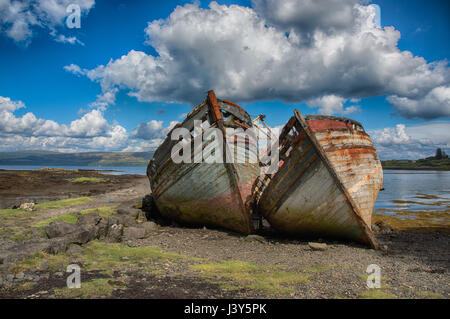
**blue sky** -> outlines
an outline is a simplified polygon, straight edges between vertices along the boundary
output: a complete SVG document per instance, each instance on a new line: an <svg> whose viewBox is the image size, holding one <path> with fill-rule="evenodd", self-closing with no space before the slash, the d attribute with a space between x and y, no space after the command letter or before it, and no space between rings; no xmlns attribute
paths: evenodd
<svg viewBox="0 0 450 319"><path fill-rule="evenodd" d="M90 77L87 72L129 54L131 50L144 52L146 56L158 57L157 46L145 41L159 39L159 48L168 48L170 54L175 55L175 50L180 50L165 33L172 26L167 24L150 34L145 30L151 21L168 18L177 5L183 6L191 1L101 1L85 0L80 29L68 29L64 23L66 17L61 15L43 19L35 9L37 18L42 20L41 25L29 25L32 34L21 40L11 37L8 31L21 16L8 16L8 9L0 7L0 97L8 98L11 103L21 101L24 106L10 111L16 121L30 111L36 118L67 126L96 108L94 102L99 101L98 95L117 88L114 102L105 104L101 109L99 136L107 136L115 125L123 127L138 150L153 148L158 143L138 143L162 138L161 132L144 136L130 136L139 125L152 122L148 129L163 130L172 121L180 121L180 116L190 111L191 104L202 100L190 100L189 93L182 92L177 95L149 93L140 86L132 86L120 76L112 77L99 72ZM327 113L346 116L360 121L369 132L373 132L375 143L379 142L383 157L412 157L427 154L436 146L448 148L450 141L444 137L424 142L424 128L437 123L433 128L436 136L448 134L449 112L448 95L448 64L433 76L442 78L435 87L443 88L444 99L438 101L443 109L431 112L415 108L413 98L421 104L431 100L425 97L432 88L427 78L409 85L427 88L422 97L403 92L402 83L397 91L386 85L369 83L352 93L352 80L346 88L331 88L321 83L305 83L312 88L299 94L291 93L292 88L276 87L273 101L269 94L257 93L272 87L250 88L249 97L244 91L219 98L232 98L246 108L251 115L266 114L268 124L275 127L285 124L296 107L306 114ZM423 57L426 65L448 59L450 55L449 19L450 5L448 1L389 0L370 2L381 7L381 28L393 26L401 35L397 45L398 51L410 51L413 57ZM50 134L27 133L5 128L2 134L0 121L0 139L4 141L2 150L39 149L39 143L26 140L32 137L42 138L41 149L51 149L63 151L124 150L123 144L107 147L93 143L87 146L86 141L96 135L85 130L55 135L71 138L70 147L49 143ZM287 33L305 34L322 30L330 37L344 29L339 23L339 31L334 31L337 26L316 25L305 31L301 11L304 0L296 3L300 13L289 21L289 29L284 29L287 22L269 12L270 1L256 1L216 1L221 5L252 8L269 26ZM233 93L214 81L210 83L218 87L199 87L198 91L216 90ZM322 106L321 96L338 96L329 108ZM67 38L76 37L77 42L73 44L54 41L59 34ZM393 95L410 99L407 105L385 98ZM198 1L199 10L211 11L208 1ZM69 72L63 67L75 64L82 72ZM205 70L192 68L183 76L199 73ZM403 154L396 152L399 143L405 149ZM247 77L248 82L259 75L256 73ZM74 138L78 138L84 134L78 147ZM375 76L383 77L388 71L384 70ZM21 135L22 146L14 140ZM344 0L343 6L357 2ZM352 112L346 107L354 105L356 111ZM396 135L398 139L389 140L388 135ZM137 91L139 98L128 94ZM186 47L186 55L193 51ZM307 72L299 67L298 73ZM396 74L387 77L389 82ZM329 14L322 9L321 15ZM413 75L404 77L409 81ZM29 2L24 0L25 9ZM151 93L158 90L150 88ZM429 149L424 144L432 145Z"/></svg>

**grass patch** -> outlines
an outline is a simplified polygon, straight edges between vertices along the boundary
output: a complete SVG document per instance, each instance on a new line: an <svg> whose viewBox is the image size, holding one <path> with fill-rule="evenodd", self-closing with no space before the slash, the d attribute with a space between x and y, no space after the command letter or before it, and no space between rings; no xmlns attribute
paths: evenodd
<svg viewBox="0 0 450 319"><path fill-rule="evenodd" d="M95 279L87 282L81 282L81 288L74 288L70 289L66 287L65 288L55 289L55 295L59 297L70 298L86 298L107 297L111 295L113 291L114 287L113 285L109 283L112 280L108 278L103 278L99 279Z"/></svg>
<svg viewBox="0 0 450 319"><path fill-rule="evenodd" d="M49 218L32 224L33 227L43 227L48 226L51 222L56 221L61 221L73 224L76 224L79 217L81 215L89 213L96 212L103 218L108 218L116 213L116 207L112 207L108 206L109 207L101 207L83 210L78 213L69 213Z"/></svg>
<svg viewBox="0 0 450 319"><path fill-rule="evenodd" d="M32 224L31 226L34 227L38 227L38 228L47 226L52 222L57 221L61 221L66 222L72 224L76 224L76 223L78 219L78 214L73 213L69 213L67 214L61 215L49 218Z"/></svg>
<svg viewBox="0 0 450 319"><path fill-rule="evenodd" d="M101 217L106 218L110 217L116 213L117 212L115 206L107 206L103 207L100 207L82 210L80 213L83 214L91 213L93 212L97 212Z"/></svg>
<svg viewBox="0 0 450 319"><path fill-rule="evenodd" d="M139 263L151 263L161 261L166 261L172 259L186 258L186 257L178 254L165 252L158 247L151 246L145 247L131 247L121 244L109 244L97 241L92 241L86 247L84 255L81 257L86 270L101 270L112 275L114 269L124 267L137 267Z"/></svg>
<svg viewBox="0 0 450 319"><path fill-rule="evenodd" d="M31 230L27 230L27 231L19 233L14 234L9 236L10 239L18 242L27 240L31 238L33 234Z"/></svg>
<svg viewBox="0 0 450 319"><path fill-rule="evenodd" d="M418 291L414 293L420 298L425 299L444 299L444 296L438 293L436 293L425 291Z"/></svg>
<svg viewBox="0 0 450 319"><path fill-rule="evenodd" d="M96 183L107 182L108 180L104 178L92 177L80 177L78 178L72 179L71 182L76 183Z"/></svg>
<svg viewBox="0 0 450 319"><path fill-rule="evenodd" d="M26 282L21 284L17 287L17 290L21 291L25 291L30 290L34 287L34 283L30 282Z"/></svg>
<svg viewBox="0 0 450 319"><path fill-rule="evenodd" d="M232 290L242 288L243 285L246 288L257 290L272 294L285 294L292 290L286 286L305 282L312 276L292 272L282 271L273 266L259 266L251 262L237 261L224 261L220 263L200 264L191 266L192 270L200 271L201 275L209 279L223 278L228 280L228 282L219 281L215 282L223 289ZM229 283L229 280L234 281Z"/></svg>
<svg viewBox="0 0 450 319"><path fill-rule="evenodd" d="M393 294L384 290L378 289L371 289L363 292L359 295L360 298L367 299L396 299L397 297Z"/></svg>
<svg viewBox="0 0 450 319"><path fill-rule="evenodd" d="M1 218L14 217L20 215L30 215L34 213L32 212L19 209L0 209L0 216Z"/></svg>
<svg viewBox="0 0 450 319"><path fill-rule="evenodd" d="M36 204L36 208L37 210L41 210L59 208L64 208L77 205L83 204L92 201L93 199L89 197L79 197L77 198L72 198L54 201L52 201Z"/></svg>
<svg viewBox="0 0 450 319"><path fill-rule="evenodd" d="M83 270L98 270L105 274L112 274L114 270L123 268L130 269L142 267L149 271L158 269L157 263L162 261L166 262L170 260L185 258L185 256L172 253L165 252L158 247L129 247L120 243L114 244L106 243L95 240L83 246L84 248L84 253L77 257L77 263L81 263ZM46 262L50 270L55 271L65 270L68 265L73 262L73 258L64 253L53 255L40 252L33 258L22 261L13 266L9 271L16 273L30 269L36 269L41 262Z"/></svg>

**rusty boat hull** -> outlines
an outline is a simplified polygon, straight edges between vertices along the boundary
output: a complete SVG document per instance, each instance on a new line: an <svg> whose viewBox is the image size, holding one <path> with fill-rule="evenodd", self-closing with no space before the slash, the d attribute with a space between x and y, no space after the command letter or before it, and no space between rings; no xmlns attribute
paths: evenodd
<svg viewBox="0 0 450 319"><path fill-rule="evenodd" d="M202 142L200 147L194 148L193 137L191 145L192 155L192 163L175 163L171 158L171 150L177 142L172 140L170 132L165 141L156 151L147 168L147 173L150 183L154 200L160 214L165 217L183 224L224 228L233 231L246 234L254 232L252 217L251 192L253 183L259 174L259 167L256 153L249 149L238 151L236 156L244 156L244 160L235 158L235 163L215 163L195 162L195 156L211 147L211 141L205 138ZM224 146L232 137L228 136L225 130L229 125L224 120L224 113L232 117L237 124L245 127L252 126L250 116L240 107L232 102L219 100L215 98L214 92L210 91L207 99L196 107L192 111L182 123L173 128L182 127L187 129L193 133L194 121L208 122L210 127L218 128L225 133ZM243 145L237 145L238 149Z"/></svg>
<svg viewBox="0 0 450 319"><path fill-rule="evenodd" d="M382 184L382 167L369 136L358 122L349 119L326 116L310 116L305 119L298 110L282 130L279 141L280 161L279 170L273 175L260 176L255 183L255 190L258 210L275 229L285 233L306 236L344 238L365 243L376 249L378 244L371 230L371 219L373 206Z"/></svg>

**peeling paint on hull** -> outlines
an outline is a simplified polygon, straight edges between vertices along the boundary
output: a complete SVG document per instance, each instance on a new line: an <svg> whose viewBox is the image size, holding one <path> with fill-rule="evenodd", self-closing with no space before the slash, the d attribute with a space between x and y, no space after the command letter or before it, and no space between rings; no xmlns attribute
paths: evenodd
<svg viewBox="0 0 450 319"><path fill-rule="evenodd" d="M381 164L376 154L369 137L357 122L333 117L310 117L305 120L297 110L296 115L289 121L280 135L280 156L282 160L280 169L272 176L259 177L256 197L258 210L273 227L284 233L303 235L326 236L351 239L368 244L376 249L378 245L371 231L371 218L373 206L382 183L382 173Z"/></svg>
<svg viewBox="0 0 450 319"><path fill-rule="evenodd" d="M257 159L256 146L254 151L247 149L237 154L234 163L194 163L174 163L170 156L170 150L176 143L170 140L170 133L162 145L158 148L149 164L147 171L156 205L163 216L184 224L219 227L246 234L254 232L252 217L251 188L256 178L259 174L259 165ZM222 116L223 111L233 114L238 125L248 127L252 125L249 115L240 106L228 101L215 100L215 95L210 91L206 100L196 107L179 127L183 127L192 130L194 120L208 121L211 127L216 127L223 130L228 124L224 123ZM198 153L212 147L212 143L205 139L202 143L200 148L192 151L192 159ZM227 141L234 141L234 137L226 136ZM245 153L244 161L238 157Z"/></svg>

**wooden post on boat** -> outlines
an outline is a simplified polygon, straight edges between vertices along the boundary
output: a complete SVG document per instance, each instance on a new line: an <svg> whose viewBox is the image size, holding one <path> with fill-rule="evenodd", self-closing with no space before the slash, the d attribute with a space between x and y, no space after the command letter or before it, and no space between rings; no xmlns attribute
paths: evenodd
<svg viewBox="0 0 450 319"><path fill-rule="evenodd" d="M245 202L242 196L239 186L239 179L234 162L230 163L227 162L227 154L231 154L231 153L228 147L226 131L224 126L222 114L218 105L217 99L213 90L209 90L208 93L208 102L214 122L216 122L218 127L221 131L223 136L223 163L225 166L231 183L235 193L238 198L239 205L244 218L249 219L248 223L249 227L248 232L251 233L253 232L253 226L251 218L246 212L250 209L250 207L246 207Z"/></svg>

